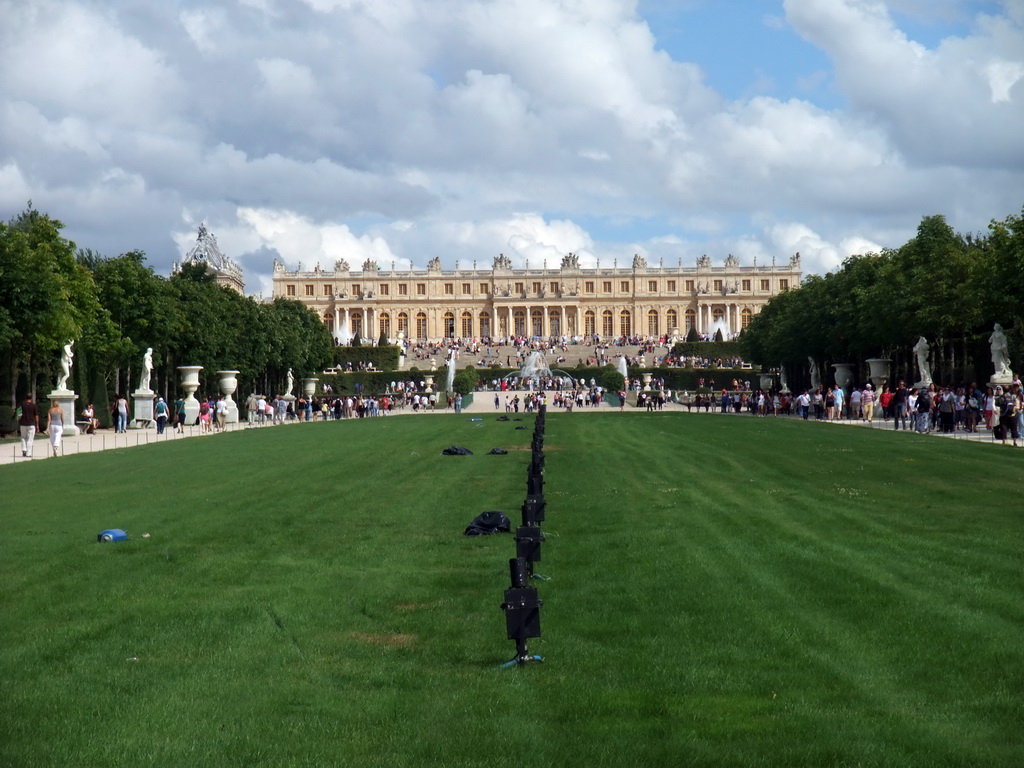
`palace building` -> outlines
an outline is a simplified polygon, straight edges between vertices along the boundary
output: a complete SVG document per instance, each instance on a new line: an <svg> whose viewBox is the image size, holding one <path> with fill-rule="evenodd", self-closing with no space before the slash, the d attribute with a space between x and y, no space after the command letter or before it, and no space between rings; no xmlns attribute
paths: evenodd
<svg viewBox="0 0 1024 768"><path fill-rule="evenodd" d="M238 264L222 253L217 243L216 237L208 231L205 225L199 224L196 243L187 253L181 264L173 263L171 272L176 275L185 264L205 266L207 273L213 276L215 282L219 285L225 286L239 293L244 294L243 270Z"/></svg>
<svg viewBox="0 0 1024 768"><path fill-rule="evenodd" d="M430 342L456 338L464 339L598 335L605 339L624 336L683 337L694 327L698 333L738 333L774 294L799 286L801 279L800 255L795 253L785 264L743 266L730 254L722 266L713 266L708 255L697 259L695 266L649 266L643 256L634 256L630 267L581 268L577 254L564 255L559 268L513 268L510 258L499 254L489 269L441 269L440 258L432 258L425 269L388 270L367 259L360 270L351 270L346 260L337 260L333 270L291 271L275 259L272 296L295 299L315 310L340 344L349 342L355 334L374 343L380 336Z"/></svg>

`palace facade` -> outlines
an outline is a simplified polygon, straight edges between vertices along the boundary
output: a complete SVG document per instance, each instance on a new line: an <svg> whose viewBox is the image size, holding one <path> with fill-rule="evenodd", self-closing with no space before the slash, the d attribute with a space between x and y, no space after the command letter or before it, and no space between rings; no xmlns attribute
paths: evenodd
<svg viewBox="0 0 1024 768"><path fill-rule="evenodd" d="M337 260L333 270L291 271L275 259L272 296L298 300L317 312L338 343L347 343L356 335L374 342L381 336L427 342L456 339L598 335L605 339L624 336L685 336L691 328L708 335L721 328L725 335L739 332L774 294L800 286L801 276L799 252L783 264L743 266L730 254L722 266L713 266L709 257L701 256L693 267L648 266L644 257L634 255L631 267L582 268L576 254L565 255L559 268L513 268L508 256L496 256L490 269L441 269L440 258L432 258L426 269L388 270L368 259L357 272L344 260Z"/></svg>

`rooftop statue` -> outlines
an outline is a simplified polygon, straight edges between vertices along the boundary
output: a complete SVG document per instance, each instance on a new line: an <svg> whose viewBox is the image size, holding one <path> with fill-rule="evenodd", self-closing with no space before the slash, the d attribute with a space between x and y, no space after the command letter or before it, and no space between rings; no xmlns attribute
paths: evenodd
<svg viewBox="0 0 1024 768"><path fill-rule="evenodd" d="M562 269L580 269L580 263L578 255L574 253L568 253L562 258L561 265Z"/></svg>

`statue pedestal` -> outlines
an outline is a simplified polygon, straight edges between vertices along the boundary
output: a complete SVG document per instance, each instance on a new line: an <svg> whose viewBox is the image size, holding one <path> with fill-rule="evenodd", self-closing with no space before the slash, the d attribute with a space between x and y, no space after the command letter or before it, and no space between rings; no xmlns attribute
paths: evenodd
<svg viewBox="0 0 1024 768"><path fill-rule="evenodd" d="M59 405L64 413L64 436L76 436L81 434L80 428L76 425L77 413L75 406L78 396L74 391L65 389L54 389L49 395L49 400ZM45 410L40 415L41 426L45 426Z"/></svg>
<svg viewBox="0 0 1024 768"><path fill-rule="evenodd" d="M143 429L155 425L154 404L156 393L151 390L138 390L131 395L134 403L133 415L128 425L129 429Z"/></svg>
<svg viewBox="0 0 1024 768"><path fill-rule="evenodd" d="M990 387L1002 386L1004 389L1013 383L1013 374L995 373L990 377L989 384Z"/></svg>

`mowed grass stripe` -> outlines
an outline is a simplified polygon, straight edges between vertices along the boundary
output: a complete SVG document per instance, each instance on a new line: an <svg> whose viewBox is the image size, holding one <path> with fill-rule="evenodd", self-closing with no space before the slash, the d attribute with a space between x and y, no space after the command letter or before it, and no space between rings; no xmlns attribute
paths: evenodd
<svg viewBox="0 0 1024 768"><path fill-rule="evenodd" d="M548 659L538 668L500 672L495 665L512 654L499 606L515 544L506 536L466 539L461 530L480 510L503 509L518 524L532 424L445 416L371 420L252 431L0 470L8 504L0 513L8 534L0 548L2 635L0 721L11 724L0 762L21 765L662 765L1015 765L1021 750L1020 555L1024 528L1011 500L1022 478L1015 452L887 432L720 415L551 413L546 437L548 517L540 589L544 637L530 644ZM94 544L95 532L111 525L154 535L115 546ZM476 456L442 457L442 447L465 444ZM485 455L495 445L511 449L507 457Z"/></svg>

